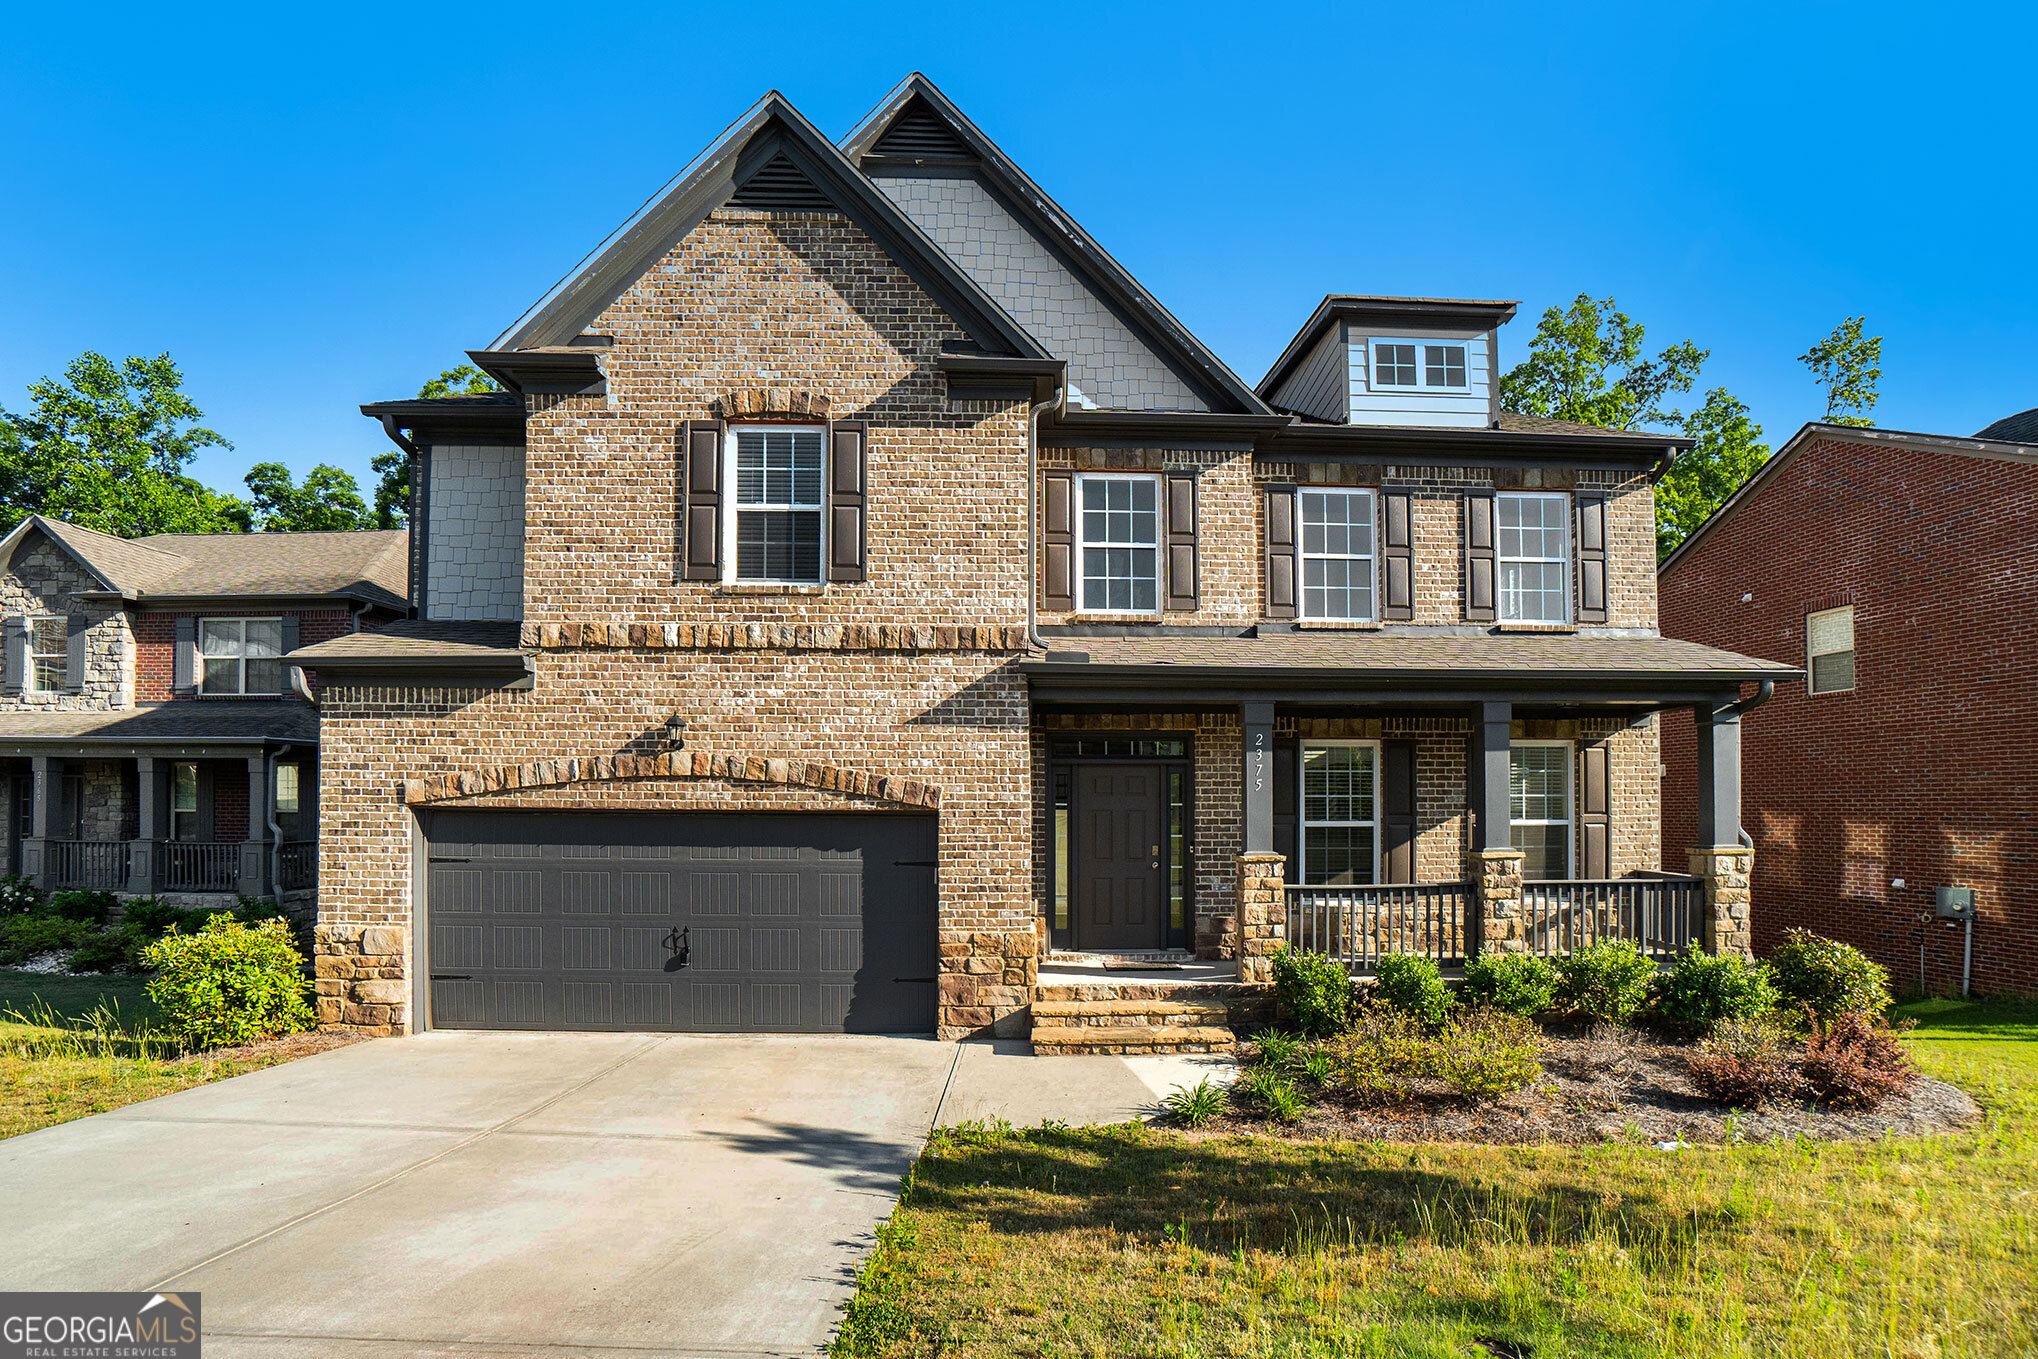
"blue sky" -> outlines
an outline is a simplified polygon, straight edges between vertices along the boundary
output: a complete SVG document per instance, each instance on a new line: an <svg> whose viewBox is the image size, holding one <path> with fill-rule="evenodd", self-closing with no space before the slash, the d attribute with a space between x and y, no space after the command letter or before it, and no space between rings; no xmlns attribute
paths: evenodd
<svg viewBox="0 0 2038 1359"><path fill-rule="evenodd" d="M11 12L0 54L0 404L20 408L26 384L83 351L173 354L212 425L237 443L194 469L229 490L253 461L334 462L362 476L384 440L357 403L402 395L490 340L768 87L780 88L831 137L843 134L909 69L923 69L1170 308L1252 382L1326 291L1520 298L1522 315L1502 332L1503 363L1521 357L1540 310L1583 291L1612 296L1648 327L1652 349L1687 337L1714 351L1701 385L1725 385L1749 403L1775 443L1821 407L1796 355L1851 313L1885 336L1882 425L1959 434L2038 402L2035 123L2021 75L2038 30L2034 6L1756 5L1338 5L1316 10L1203 6L1011 8L980 6L843 7L409 6L32 7Z"/></svg>

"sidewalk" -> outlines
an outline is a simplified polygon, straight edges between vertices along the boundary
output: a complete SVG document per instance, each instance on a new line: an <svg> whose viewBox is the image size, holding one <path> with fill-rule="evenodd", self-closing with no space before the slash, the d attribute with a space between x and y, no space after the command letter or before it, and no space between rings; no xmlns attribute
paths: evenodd
<svg viewBox="0 0 2038 1359"><path fill-rule="evenodd" d="M936 1126L1002 1119L1017 1127L1035 1126L1051 1120L1077 1125L1123 1122L1155 1116L1160 1098L1179 1086L1192 1086L1206 1077L1222 1082L1235 1072L1237 1063L1229 1055L1143 1056L1035 1056L1024 1039L962 1042L935 1120Z"/></svg>

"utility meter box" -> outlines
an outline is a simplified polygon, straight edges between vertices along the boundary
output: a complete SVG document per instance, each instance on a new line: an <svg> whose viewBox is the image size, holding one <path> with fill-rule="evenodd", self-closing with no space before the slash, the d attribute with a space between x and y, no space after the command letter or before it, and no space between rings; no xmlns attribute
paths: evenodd
<svg viewBox="0 0 2038 1359"><path fill-rule="evenodd" d="M1976 912L1976 894L1973 888L1939 887L1936 891L1936 915L1941 918L1961 920L1974 919Z"/></svg>

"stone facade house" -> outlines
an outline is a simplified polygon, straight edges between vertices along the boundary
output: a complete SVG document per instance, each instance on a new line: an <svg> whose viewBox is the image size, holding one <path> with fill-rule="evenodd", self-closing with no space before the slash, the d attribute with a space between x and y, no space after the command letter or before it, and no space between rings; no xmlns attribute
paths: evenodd
<svg viewBox="0 0 2038 1359"><path fill-rule="evenodd" d="M1665 633L1799 665L1804 678L1778 684L1773 700L1749 717L1744 786L1760 902L1754 943L1766 951L1793 925L1857 945L1884 963L1902 989L2038 994L2038 641L2032 603L2038 587L2038 411L2023 411L1968 438L1808 424L1662 565L1660 585ZM1688 720L1665 728L1664 843L1689 835L1694 816L1686 787L1696 765Z"/></svg>
<svg viewBox="0 0 2038 1359"><path fill-rule="evenodd" d="M216 898L277 896L310 912L317 867L319 748L317 713L281 658L286 652L400 617L406 612L406 532L170 535L125 539L33 515L0 542L0 823L5 825L5 870L49 887Z"/></svg>
<svg viewBox="0 0 2038 1359"><path fill-rule="evenodd" d="M1387 949L1423 949L1449 962L1480 948L1564 948L1628 931L1663 952L1691 938L1738 948L1746 939L1745 854L1736 845L1733 706L1744 684L1793 670L1657 635L1651 487L1682 441L1528 419L1498 409L1499 332L1513 304L1335 296L1257 387L1242 382L945 97L919 76L898 88L840 144L768 95L476 359L503 393L364 406L414 458L412 618L293 655L319 677L327 783L322 809L320 1012L326 1022L402 1033L422 1026L1033 1033L1037 1046L1219 1045L1225 1004L1210 988L1261 980L1283 939L1342 955L1356 969ZM1685 707L1706 714L1715 754L1690 874L1659 873L1656 713ZM1104 973L1131 964L1178 970L1203 989L1169 1003L1168 971L1111 988Z"/></svg>

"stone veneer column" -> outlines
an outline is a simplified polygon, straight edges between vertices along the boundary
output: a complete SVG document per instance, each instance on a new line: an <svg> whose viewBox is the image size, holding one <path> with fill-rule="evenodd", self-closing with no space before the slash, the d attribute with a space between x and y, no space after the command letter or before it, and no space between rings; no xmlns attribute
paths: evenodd
<svg viewBox="0 0 2038 1359"><path fill-rule="evenodd" d="M1030 1031L1030 1008L1038 986L1039 938L1031 928L1011 933L944 931L940 943L937 1038L948 1040L985 1036L1024 1037Z"/></svg>
<svg viewBox="0 0 2038 1359"><path fill-rule="evenodd" d="M1752 958L1751 907L1752 902L1751 881L1753 849L1736 845L1691 848L1689 852L1690 874L1704 882L1705 914L1699 938L1706 948L1717 954Z"/></svg>
<svg viewBox="0 0 2038 1359"><path fill-rule="evenodd" d="M1526 949L1522 900L1524 854L1515 849L1482 849L1473 853L1476 874L1474 907L1477 917L1477 948L1480 953L1519 953Z"/></svg>
<svg viewBox="0 0 2038 1359"><path fill-rule="evenodd" d="M410 1032L409 932L407 927L392 925L366 926L320 925L315 928L315 986L318 1017L321 1026L350 1028L375 1036L399 1036Z"/></svg>
<svg viewBox="0 0 2038 1359"><path fill-rule="evenodd" d="M1286 945L1285 855L1267 852L1241 854L1236 860L1238 889L1237 912L1239 981L1261 985L1272 981L1272 955Z"/></svg>

